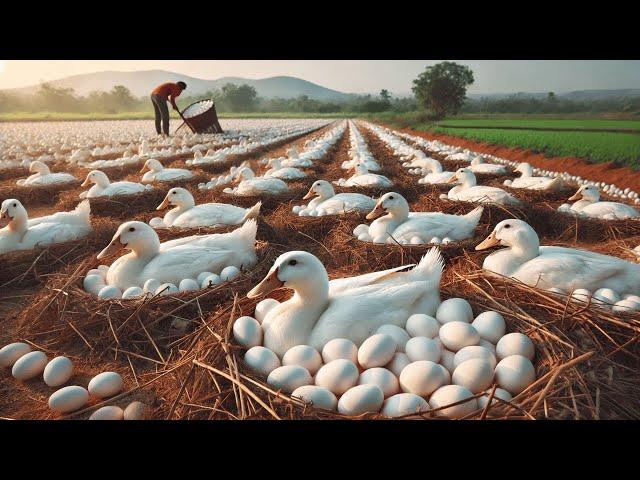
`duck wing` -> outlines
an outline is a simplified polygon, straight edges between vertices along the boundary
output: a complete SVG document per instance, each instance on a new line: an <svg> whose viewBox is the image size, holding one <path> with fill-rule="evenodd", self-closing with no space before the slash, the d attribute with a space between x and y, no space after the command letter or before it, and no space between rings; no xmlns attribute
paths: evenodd
<svg viewBox="0 0 640 480"><path fill-rule="evenodd" d="M198 205L188 210L178 217L174 223L175 226L190 226L213 225L234 225L240 222L245 217L246 209L232 205L220 203L209 203Z"/></svg>

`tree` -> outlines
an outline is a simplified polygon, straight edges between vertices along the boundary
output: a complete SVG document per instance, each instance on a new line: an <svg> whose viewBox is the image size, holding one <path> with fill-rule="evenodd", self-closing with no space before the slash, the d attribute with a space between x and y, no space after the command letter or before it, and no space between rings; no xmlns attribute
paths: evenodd
<svg viewBox="0 0 640 480"><path fill-rule="evenodd" d="M466 98L466 88L474 82L474 76L472 70L465 66L452 62L445 61L429 67L414 80L412 90L416 98L423 107L432 111L437 119L441 119L447 114L456 114L462 106Z"/></svg>
<svg viewBox="0 0 640 480"><path fill-rule="evenodd" d="M122 110L126 111L131 109L131 108L135 103L136 101L131 92L128 88L122 85L116 85L109 93L114 107L119 111Z"/></svg>
<svg viewBox="0 0 640 480"><path fill-rule="evenodd" d="M382 89L379 95L381 100L380 102L382 106L383 110L389 110L391 107L391 95L388 90L384 89Z"/></svg>
<svg viewBox="0 0 640 480"><path fill-rule="evenodd" d="M46 110L62 112L69 112L76 111L79 107L79 102L76 96L73 88L58 88L46 83L42 83L36 93L35 97L38 107L43 110Z"/></svg>
<svg viewBox="0 0 640 480"><path fill-rule="evenodd" d="M251 111L254 105L257 95L255 88L249 85L245 84L239 86L234 84L229 83L222 86L222 96L223 100L229 107L231 111Z"/></svg>

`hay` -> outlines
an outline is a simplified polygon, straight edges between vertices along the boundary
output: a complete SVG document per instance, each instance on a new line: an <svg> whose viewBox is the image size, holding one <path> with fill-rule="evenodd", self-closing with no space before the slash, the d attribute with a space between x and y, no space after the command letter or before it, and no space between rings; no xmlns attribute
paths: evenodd
<svg viewBox="0 0 640 480"><path fill-rule="evenodd" d="M119 219L124 221L127 220L138 219L140 214L149 214L155 211L156 207L162 202L169 188L162 185L154 185L153 189L131 195L110 197L101 196L101 197L90 198L91 212L92 217L110 217ZM78 196L78 192L64 192L54 208L59 211L66 211L74 209L81 200ZM159 215L163 212L157 212Z"/></svg>

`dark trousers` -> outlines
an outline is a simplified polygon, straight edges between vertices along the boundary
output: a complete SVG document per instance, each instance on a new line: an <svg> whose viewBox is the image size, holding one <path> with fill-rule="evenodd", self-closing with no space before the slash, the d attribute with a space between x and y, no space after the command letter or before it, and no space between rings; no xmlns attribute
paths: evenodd
<svg viewBox="0 0 640 480"><path fill-rule="evenodd" d="M169 133L169 113L167 104L167 100L161 96L156 94L157 95L151 95L151 100L154 107L155 115L155 126L157 134L161 134L161 122L162 124L162 130L167 136Z"/></svg>

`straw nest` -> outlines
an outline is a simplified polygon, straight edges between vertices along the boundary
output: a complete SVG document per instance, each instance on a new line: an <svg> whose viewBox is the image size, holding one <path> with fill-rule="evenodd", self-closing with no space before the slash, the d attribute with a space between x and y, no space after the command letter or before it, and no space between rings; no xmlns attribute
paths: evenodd
<svg viewBox="0 0 640 480"><path fill-rule="evenodd" d="M136 218L140 214L144 214L154 212L156 208L163 200L169 188L158 185L152 189L131 195L109 197L105 196L90 198L91 215L98 217L110 217L125 220ZM78 196L78 192L64 192L60 197L56 209L60 211L66 211L74 209L81 200Z"/></svg>
<svg viewBox="0 0 640 480"><path fill-rule="evenodd" d="M95 409L106 404L124 406L135 399L149 404L154 419L340 419L341 415L316 409L271 388L243 362L244 350L232 340L231 329L236 317L253 314L257 300L246 298L246 292L264 277L278 254L299 248L315 254L325 265L332 279L415 263L431 246L377 245L352 238L353 227L365 222L364 214L301 218L291 212L292 204L299 204L310 182L303 182L285 196L255 198L233 197L234 203L247 207L261 199L264 205L258 223L258 263L231 282L196 292L127 301L99 300L82 289L83 274L98 263L88 256L51 275L45 286L19 314L12 341L27 340L51 355L68 354L76 365L80 381L108 368L120 372L126 381L124 392L104 402L94 402L65 418L87 418ZM618 315L512 281L490 276L479 270L486 252L475 252L472 247L491 231L496 222L514 216L530 221L542 238L557 241L563 232L570 242L610 240L589 248L620 254L616 249L632 247L640 235L603 233L603 224L568 218L565 223L538 206L518 207L487 206L474 238L441 247L447 265L441 285L443 297L460 296L470 301L476 314L489 309L503 313L510 332L519 331L529 335L536 347L536 382L510 402L498 401L488 409L474 412L467 418L566 419L640 419L640 314ZM394 189L405 196L415 211L432 209L457 214L468 213L475 205L439 200L440 188L420 185L396 167L397 160L367 137L385 171L396 183ZM7 416L18 418L60 418L45 407L51 389L26 383L11 387L15 382L3 382L0 406ZM339 174L333 165L346 154L344 141L322 167ZM205 198L228 199L218 189L201 193ZM282 301L292 294L280 289L271 295ZM186 234L180 231L160 231L161 237ZM408 418L434 418L433 411ZM357 418L379 418L379 414L368 414ZM107 242L92 250L96 254Z"/></svg>
<svg viewBox="0 0 640 480"><path fill-rule="evenodd" d="M56 202L61 194L66 191L75 190L79 187L81 182L77 181L61 184L40 186L36 187L30 186L17 186L14 181L4 183L0 188L0 199L14 198L19 200L27 209L31 206L35 206L50 205Z"/></svg>

